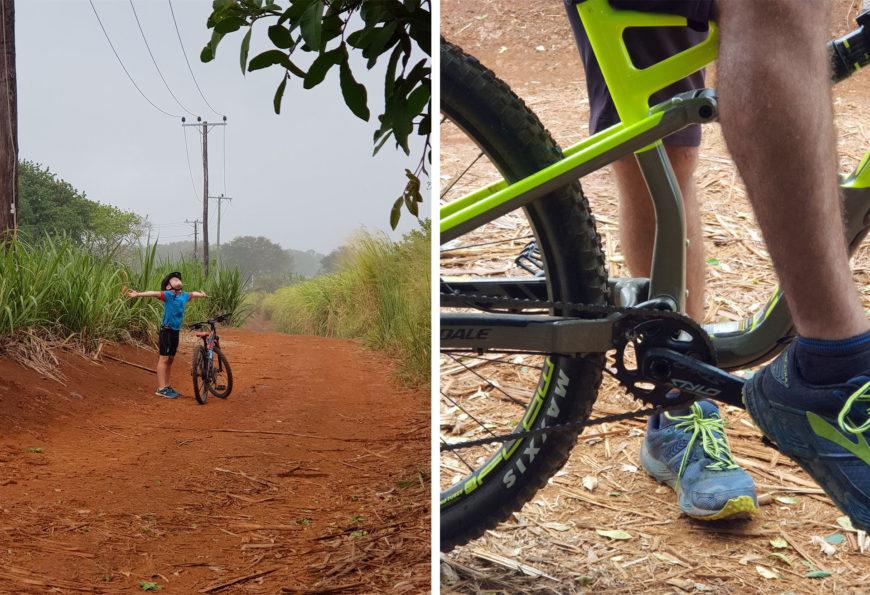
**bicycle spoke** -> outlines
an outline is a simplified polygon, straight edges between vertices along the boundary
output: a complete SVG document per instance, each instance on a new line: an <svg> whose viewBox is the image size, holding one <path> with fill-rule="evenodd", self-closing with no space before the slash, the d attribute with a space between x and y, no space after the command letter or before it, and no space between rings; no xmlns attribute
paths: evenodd
<svg viewBox="0 0 870 595"><path fill-rule="evenodd" d="M448 354L454 361L480 379L489 386L506 396L510 401L519 406L524 407L525 404L516 399L501 388L471 368L467 366L457 358L449 354Z"/></svg>

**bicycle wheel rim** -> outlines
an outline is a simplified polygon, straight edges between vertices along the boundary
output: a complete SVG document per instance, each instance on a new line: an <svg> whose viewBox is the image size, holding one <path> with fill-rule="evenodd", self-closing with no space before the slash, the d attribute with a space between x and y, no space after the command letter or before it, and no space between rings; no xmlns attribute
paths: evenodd
<svg viewBox="0 0 870 595"><path fill-rule="evenodd" d="M202 346L197 346L194 353L191 372L194 390L194 395L198 403L205 404L207 400L207 386L206 377L204 373L204 368L207 358L206 349Z"/></svg>

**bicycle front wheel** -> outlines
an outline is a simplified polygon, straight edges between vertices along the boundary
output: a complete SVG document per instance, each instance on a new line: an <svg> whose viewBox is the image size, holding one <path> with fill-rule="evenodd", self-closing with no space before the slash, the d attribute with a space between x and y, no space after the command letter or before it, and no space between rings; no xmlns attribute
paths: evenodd
<svg viewBox="0 0 870 595"><path fill-rule="evenodd" d="M607 286L600 240L579 183L575 183L442 246L441 265L443 289L452 290L450 275L459 275L462 282L487 277L488 287L501 286L505 295L531 281L542 289L543 299L588 304L606 304ZM492 434L557 425L588 418L600 384L605 354L587 354L578 358L555 353L545 356L517 353L480 355L442 349L440 434L442 442L462 442ZM536 116L504 83L472 57L442 39L441 50L441 162L447 189L441 192L442 205L499 177L515 182L561 159L563 154ZM575 431L515 440L502 444L472 447L441 454L441 550L446 551L479 536L521 508L566 461L578 435Z"/></svg>
<svg viewBox="0 0 870 595"><path fill-rule="evenodd" d="M209 390L209 367L207 349L203 346L199 344L194 350L191 374L193 382L194 394L198 403L202 404L206 403Z"/></svg>
<svg viewBox="0 0 870 595"><path fill-rule="evenodd" d="M231 392L233 387L233 380L231 368L226 358L218 346L216 345L213 350L213 363L212 367L213 377L209 389L212 394L217 397L223 399L227 398Z"/></svg>

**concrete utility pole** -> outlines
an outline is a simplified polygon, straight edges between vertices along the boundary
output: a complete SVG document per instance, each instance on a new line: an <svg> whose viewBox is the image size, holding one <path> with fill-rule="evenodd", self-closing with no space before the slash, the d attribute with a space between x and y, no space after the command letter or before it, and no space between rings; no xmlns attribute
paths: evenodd
<svg viewBox="0 0 870 595"><path fill-rule="evenodd" d="M6 0L0 4L0 244L7 236L11 237L18 225L18 161L16 64L14 22L14 0Z"/></svg>
<svg viewBox="0 0 870 595"><path fill-rule="evenodd" d="M223 116L223 122L210 124L206 121L199 123L201 118L197 118L198 122L189 124L185 123L185 118L182 118L182 126L201 126L203 139L202 143L203 165L203 216L202 220L203 240L203 263L205 276L208 277L209 271L208 219L208 136L209 126L226 126L226 116Z"/></svg>
<svg viewBox="0 0 870 595"><path fill-rule="evenodd" d="M218 201L218 207L217 230L217 260L220 261L220 247L221 243L220 240L221 218L221 205L222 201L227 200L232 201L232 197L227 197L223 195L218 196L213 196L209 197Z"/></svg>

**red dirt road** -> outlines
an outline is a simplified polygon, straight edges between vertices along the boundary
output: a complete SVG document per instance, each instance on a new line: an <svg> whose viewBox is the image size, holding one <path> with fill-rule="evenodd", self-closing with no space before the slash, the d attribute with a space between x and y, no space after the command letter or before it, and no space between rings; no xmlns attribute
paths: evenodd
<svg viewBox="0 0 870 595"><path fill-rule="evenodd" d="M421 592L430 584L429 392L402 389L389 379L389 361L351 341L221 328L222 346L234 372L235 386L228 400L212 398L202 407L193 398L189 372L192 342L183 342L171 378L183 397L172 401L154 395L156 377L148 371L110 360L97 363L73 354L59 353L65 386L0 357L0 593L140 592L152 582L168 593ZM153 369L157 352L113 346L102 352Z"/></svg>

